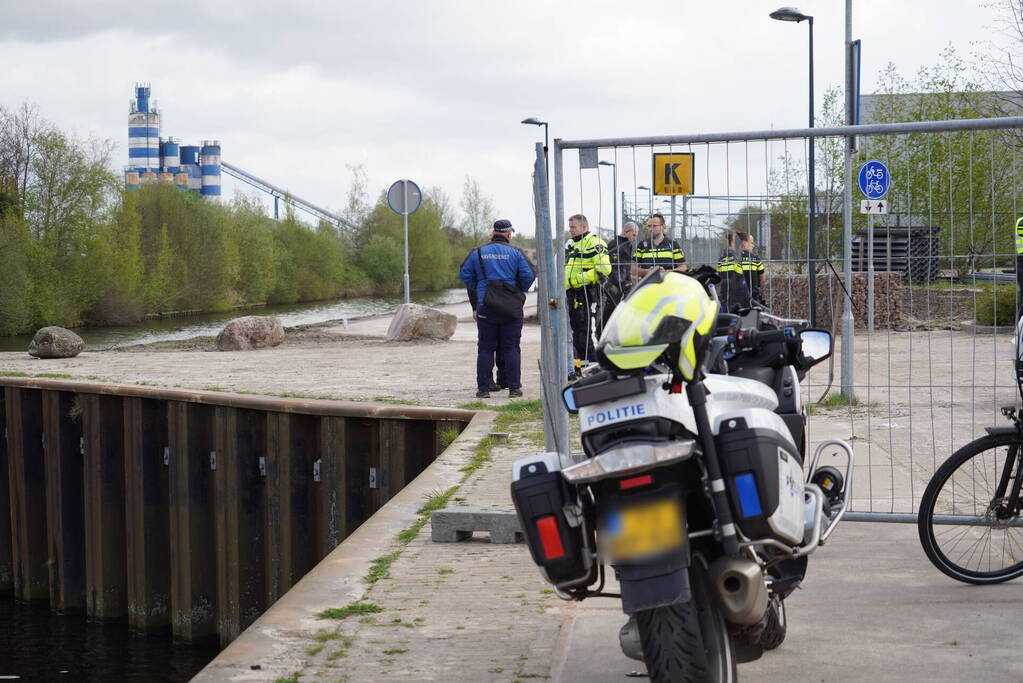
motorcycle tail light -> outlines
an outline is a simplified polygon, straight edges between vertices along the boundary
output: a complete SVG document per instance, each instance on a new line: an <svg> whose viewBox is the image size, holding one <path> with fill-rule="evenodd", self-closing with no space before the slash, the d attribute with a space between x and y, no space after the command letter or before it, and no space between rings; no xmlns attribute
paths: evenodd
<svg viewBox="0 0 1023 683"><path fill-rule="evenodd" d="M653 483L653 479L652 475L649 474L620 480L619 485L620 490L627 490L638 487L648 485Z"/></svg>
<svg viewBox="0 0 1023 683"><path fill-rule="evenodd" d="M536 519L536 526L542 545L544 554L547 560L551 560L563 557L565 553L556 518L552 515Z"/></svg>
<svg viewBox="0 0 1023 683"><path fill-rule="evenodd" d="M649 469L689 458L695 450L695 441L691 439L677 439L666 442L629 444L610 449L600 454L562 470L562 474L568 482L577 485L603 479L613 475L624 476L638 474Z"/></svg>

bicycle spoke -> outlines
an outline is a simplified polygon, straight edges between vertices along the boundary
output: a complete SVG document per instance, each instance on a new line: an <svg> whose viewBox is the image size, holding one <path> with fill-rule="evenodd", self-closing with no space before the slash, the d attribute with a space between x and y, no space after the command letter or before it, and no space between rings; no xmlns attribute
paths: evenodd
<svg viewBox="0 0 1023 683"><path fill-rule="evenodd" d="M1023 574L1023 528L1011 525L1018 524L1018 515L1012 514L1015 509L1015 482L1023 468L1023 462L1017 435L1003 435L996 437L983 437L961 449L950 463L934 474L943 478L932 482L925 496L927 505L921 508L921 538L930 559L943 571L959 580L983 583L1005 580ZM970 522L947 524L935 523L935 517L973 517Z"/></svg>

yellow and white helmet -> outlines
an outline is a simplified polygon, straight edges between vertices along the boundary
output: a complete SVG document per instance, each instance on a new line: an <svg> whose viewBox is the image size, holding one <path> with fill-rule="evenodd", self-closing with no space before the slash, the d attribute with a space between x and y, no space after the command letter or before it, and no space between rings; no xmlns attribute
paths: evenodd
<svg viewBox="0 0 1023 683"><path fill-rule="evenodd" d="M702 285L696 279L680 273L657 271L646 276L614 310L598 343L597 352L600 363L606 367L619 370L637 370L649 366L674 344L678 344L678 356L671 355L667 360L676 367L685 380L690 381L695 377L702 353L715 328L719 304L708 296Z"/></svg>

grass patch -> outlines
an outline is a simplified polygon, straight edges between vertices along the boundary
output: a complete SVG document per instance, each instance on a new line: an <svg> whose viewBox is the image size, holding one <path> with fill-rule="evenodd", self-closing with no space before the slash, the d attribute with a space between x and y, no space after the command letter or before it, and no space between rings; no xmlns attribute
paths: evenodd
<svg viewBox="0 0 1023 683"><path fill-rule="evenodd" d="M843 408L859 408L867 411L874 412L878 411L880 404L876 401L865 402L854 395L852 398L847 398L839 393L828 394L824 399L816 403L809 403L806 405L807 415L813 415L828 410L835 410Z"/></svg>
<svg viewBox="0 0 1023 683"><path fill-rule="evenodd" d="M436 570L438 574L443 575L449 575L454 573L454 569L448 568L439 568Z"/></svg>
<svg viewBox="0 0 1023 683"><path fill-rule="evenodd" d="M19 371L10 371L0 370L0 376L7 377L40 378L58 379L81 380L103 381L105 378L94 375L75 375L64 373L30 373Z"/></svg>
<svg viewBox="0 0 1023 683"><path fill-rule="evenodd" d="M299 672L294 672L291 676L285 677L280 677L275 679L274 683L298 683L299 679L302 674Z"/></svg>
<svg viewBox="0 0 1023 683"><path fill-rule="evenodd" d="M396 654L400 654L408 652L408 648L389 648L391 649L383 650L383 654L389 655Z"/></svg>
<svg viewBox="0 0 1023 683"><path fill-rule="evenodd" d="M348 653L346 648L343 648L329 652L326 659L329 661L334 661L337 659L346 657Z"/></svg>
<svg viewBox="0 0 1023 683"><path fill-rule="evenodd" d="M346 637L336 629L322 629L316 633L313 637L314 640L320 643L324 643L338 639L343 639Z"/></svg>
<svg viewBox="0 0 1023 683"><path fill-rule="evenodd" d="M539 399L529 400L512 401L499 408L495 423L495 430L500 431L506 431L509 426L526 422L533 422L542 420L542 404Z"/></svg>
<svg viewBox="0 0 1023 683"><path fill-rule="evenodd" d="M323 650L324 646L322 644L305 649L305 654L310 657L313 657Z"/></svg>
<svg viewBox="0 0 1023 683"><path fill-rule="evenodd" d="M442 430L439 435L439 444L442 450L446 449L457 438L461 431L453 427L449 427Z"/></svg>
<svg viewBox="0 0 1023 683"><path fill-rule="evenodd" d="M861 405L859 398L854 395L848 398L840 393L832 393L816 403L808 404L807 408L809 413L812 413L819 409L831 409L850 406L857 406Z"/></svg>
<svg viewBox="0 0 1023 683"><path fill-rule="evenodd" d="M459 405L458 408L466 410L486 410L491 409L491 406L482 401L478 400Z"/></svg>
<svg viewBox="0 0 1023 683"><path fill-rule="evenodd" d="M407 399L403 399L386 396L378 396L371 399L376 402L400 405L418 405L417 402Z"/></svg>
<svg viewBox="0 0 1023 683"><path fill-rule="evenodd" d="M474 453L470 461L458 470L464 473L462 481L467 479L481 467L492 459L491 453L496 441L492 436L488 435L480 440L474 449Z"/></svg>
<svg viewBox="0 0 1023 683"><path fill-rule="evenodd" d="M386 555L377 558L373 561L367 574L364 578L365 583L373 584L382 579L389 578L389 569L391 565L400 555L400 551L395 551Z"/></svg>
<svg viewBox="0 0 1023 683"><path fill-rule="evenodd" d="M1015 323L1016 305L1015 299L1017 287L1013 285L1000 285L981 290L976 297L976 315L979 324L990 326L994 325L1010 327Z"/></svg>
<svg viewBox="0 0 1023 683"><path fill-rule="evenodd" d="M422 515L428 515L435 511L446 507L447 503L453 494L458 488L454 486L443 492L434 490L425 495L423 505L417 510L417 514Z"/></svg>
<svg viewBox="0 0 1023 683"><path fill-rule="evenodd" d="M384 609L373 603L356 602L340 608L328 608L315 614L316 618L341 620L353 615L363 615L383 612Z"/></svg>
<svg viewBox="0 0 1023 683"><path fill-rule="evenodd" d="M279 397L288 398L312 399L323 400L339 400L336 396L324 395L316 395L299 392L284 392L277 394L271 394Z"/></svg>
<svg viewBox="0 0 1023 683"><path fill-rule="evenodd" d="M406 545L414 539L429 519L431 514L435 511L446 507L447 503L458 487L454 486L443 492L436 490L432 491L425 496L423 505L417 511L419 518L410 526L399 533L397 539L401 544Z"/></svg>

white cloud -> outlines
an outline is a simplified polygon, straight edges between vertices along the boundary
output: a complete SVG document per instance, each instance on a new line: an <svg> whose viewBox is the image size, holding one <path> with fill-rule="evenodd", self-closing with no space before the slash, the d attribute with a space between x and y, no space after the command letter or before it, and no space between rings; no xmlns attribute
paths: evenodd
<svg viewBox="0 0 1023 683"><path fill-rule="evenodd" d="M40 0L34 3L9 3L0 26L0 61L17 67L0 71L0 103L10 106L31 99L62 128L111 138L124 146L127 104L135 80L149 80L163 113L164 133L190 141L221 139L224 158L321 205L341 206L348 183L345 162L366 164L373 196L400 176L445 188L456 204L465 174L473 174L505 213L521 226L532 222L530 178L534 144L543 130L517 122L534 114L551 122L552 136L582 138L798 127L806 124L807 25L782 24L766 17L781 1L740 0L717 4L659 0L633 3L529 0L512 4L455 1L301 2L180 0L169 4ZM971 0L945 1L938 12L932 2L856 0L854 36L864 40L864 91L872 89L874 75L891 60L907 75L936 60L938 51L951 40L966 54L970 41L984 38L993 18ZM805 0L799 8L815 16L815 60L818 103L827 86L842 82L844 26L843 3Z"/></svg>

